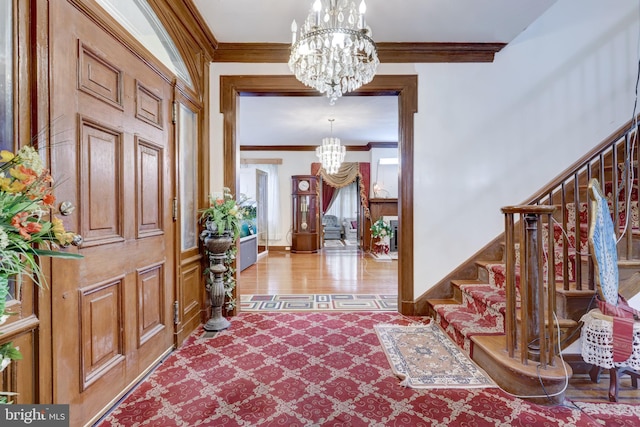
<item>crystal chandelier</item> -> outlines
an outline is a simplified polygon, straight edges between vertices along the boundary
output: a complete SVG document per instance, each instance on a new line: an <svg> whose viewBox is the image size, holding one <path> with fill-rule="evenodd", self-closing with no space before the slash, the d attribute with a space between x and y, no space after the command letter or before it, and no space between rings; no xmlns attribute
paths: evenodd
<svg viewBox="0 0 640 427"><path fill-rule="evenodd" d="M329 174L333 174L337 173L344 159L346 150L345 147L340 145L340 139L332 137L322 138L322 144L316 148L316 154L320 160L325 171ZM328 119L331 123L331 136L332 134L332 127L334 119Z"/></svg>
<svg viewBox="0 0 640 427"><path fill-rule="evenodd" d="M294 19L291 27L292 35L292 43L289 67L299 81L326 94L332 104L344 93L353 91L372 80L379 62L376 46L371 37L371 29L366 25L364 15L367 8L363 0L357 10L354 1L340 0L316 0L298 35L298 27Z"/></svg>

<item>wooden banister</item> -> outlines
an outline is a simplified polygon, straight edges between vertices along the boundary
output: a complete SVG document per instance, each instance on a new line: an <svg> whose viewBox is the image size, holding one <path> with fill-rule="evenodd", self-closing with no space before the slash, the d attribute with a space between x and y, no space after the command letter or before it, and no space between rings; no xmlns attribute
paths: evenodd
<svg viewBox="0 0 640 427"><path fill-rule="evenodd" d="M588 199L586 189L588 181L592 178L598 178L601 183L607 183L607 194L612 202L618 199L618 203L612 203L611 209L616 226L616 237L619 238L624 233L625 250L618 255L621 260L638 260L640 255L633 253L633 233L624 231L631 231L631 206L623 201L633 192L632 171L637 179L637 165L640 158L636 128L634 123L630 122L611 137L595 148L522 205L548 205L557 207L554 217L555 226L549 225L549 233L563 233L556 243L563 248L556 247L557 262L562 271L562 288L567 291L572 290L595 290L593 265L588 256L587 247Z"/></svg>
<svg viewBox="0 0 640 427"><path fill-rule="evenodd" d="M637 122L631 121L569 168L522 205L502 207L505 218L505 262L506 310L505 319L506 349L510 358L517 358L526 366L531 360L539 362L542 368L553 364L558 352L558 320L554 318L556 303L556 281L563 291L595 291L593 263L587 249L587 225L590 217L587 188L590 178L599 178L609 200L615 226L616 237L624 242L624 251L619 250L619 260L640 262L638 250L638 224L632 222L631 196L638 181L637 168L640 163ZM634 203L639 202L636 194Z"/></svg>
<svg viewBox="0 0 640 427"><path fill-rule="evenodd" d="M527 365L530 360L538 361L543 369L554 361L556 345L553 314L556 305L555 296L555 272L554 268L553 233L547 233L547 240L543 241L543 226L553 227L553 216L556 206L528 205L502 207L505 216L506 256L506 310L505 327L507 352L512 359L515 355L515 350L519 348L521 364ZM520 333L518 334L516 322L518 288L520 296ZM517 260L519 260L520 281L517 287L516 280ZM543 275L545 262L548 267L546 281ZM515 259L518 251L520 256Z"/></svg>

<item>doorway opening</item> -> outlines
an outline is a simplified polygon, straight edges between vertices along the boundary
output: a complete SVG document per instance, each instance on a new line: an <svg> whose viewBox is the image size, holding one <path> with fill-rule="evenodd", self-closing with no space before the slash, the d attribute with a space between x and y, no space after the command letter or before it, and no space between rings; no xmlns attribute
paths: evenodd
<svg viewBox="0 0 640 427"><path fill-rule="evenodd" d="M342 246L360 247L359 233L360 215L359 180L357 179L346 186L336 189L330 197L322 194L321 199L322 213L321 211L322 218L324 246L328 246L328 241L336 240L340 241Z"/></svg>
<svg viewBox="0 0 640 427"><path fill-rule="evenodd" d="M397 279L398 309L402 314L410 315L414 314L413 269L413 148L414 115L417 111L417 75L377 75L372 82L361 88L350 96L396 95L398 99L399 118L398 135L399 164L398 223L398 260ZM224 148L224 184L235 193L238 186L237 166L239 162L239 147L236 141L238 97L243 96L277 95L320 96L316 91L303 85L292 76L220 76L221 94L221 111L224 116L223 142ZM237 293L243 285L239 280Z"/></svg>

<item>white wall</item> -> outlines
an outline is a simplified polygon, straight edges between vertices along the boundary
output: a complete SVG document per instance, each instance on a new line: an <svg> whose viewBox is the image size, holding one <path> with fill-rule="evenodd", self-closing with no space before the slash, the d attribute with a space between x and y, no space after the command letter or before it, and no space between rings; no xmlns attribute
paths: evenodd
<svg viewBox="0 0 640 427"><path fill-rule="evenodd" d="M296 175L309 175L311 172L311 163L318 161L314 151L246 151L241 153L241 158L277 158L282 159L282 164L278 166L278 173L280 196L280 228L283 239L270 241L269 246L291 246L292 241L291 237L292 223L292 209L291 205L292 197L291 176ZM345 162L370 162L370 153L361 151L347 151L345 158Z"/></svg>
<svg viewBox="0 0 640 427"><path fill-rule="evenodd" d="M398 183L399 179L398 172L398 165L380 165L378 161L382 158L399 158L399 152L397 148L375 148L371 150L371 175L370 198L375 198L374 190L373 188L375 183L378 182L384 190L381 195L377 196L380 198L398 198Z"/></svg>
<svg viewBox="0 0 640 427"><path fill-rule="evenodd" d="M559 0L548 12L497 55L491 64L419 64L419 112L416 117L414 211L415 297L419 295L499 234L504 228L501 206L520 204L632 117L638 41L638 2L634 0L607 2L596 0Z"/></svg>
<svg viewBox="0 0 640 427"><path fill-rule="evenodd" d="M381 64L378 74L418 74L418 112L415 117L414 212L414 297L420 295L503 231L501 206L521 203L632 117L638 52L638 0L559 0L547 12L497 55L493 63L472 64ZM290 74L286 64L215 64L211 65L211 112L219 112L219 75ZM220 114L211 114L212 189L222 188L222 118Z"/></svg>

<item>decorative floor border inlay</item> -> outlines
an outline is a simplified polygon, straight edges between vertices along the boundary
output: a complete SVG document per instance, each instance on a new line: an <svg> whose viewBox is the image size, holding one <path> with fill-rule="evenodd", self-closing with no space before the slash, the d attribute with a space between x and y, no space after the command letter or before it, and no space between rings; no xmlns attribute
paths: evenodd
<svg viewBox="0 0 640 427"><path fill-rule="evenodd" d="M273 294L271 295L241 295L240 302L240 311L323 311L327 310L332 311L398 311L398 295L366 294Z"/></svg>

